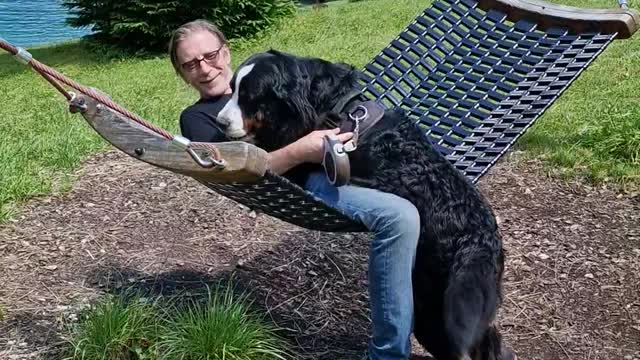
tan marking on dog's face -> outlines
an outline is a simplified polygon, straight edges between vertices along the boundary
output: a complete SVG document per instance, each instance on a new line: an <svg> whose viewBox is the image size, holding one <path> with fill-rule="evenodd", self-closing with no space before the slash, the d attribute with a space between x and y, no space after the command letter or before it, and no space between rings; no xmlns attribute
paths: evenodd
<svg viewBox="0 0 640 360"><path fill-rule="evenodd" d="M255 116L254 118L244 118L245 129L247 133L252 133L256 130L262 128L264 120L264 116L263 112L259 111L258 111Z"/></svg>
<svg viewBox="0 0 640 360"><path fill-rule="evenodd" d="M264 125L263 120L264 120L264 116L262 112L258 112L253 118L243 117L243 123L245 134L241 139L244 141L253 142L253 140L256 130L260 129Z"/></svg>

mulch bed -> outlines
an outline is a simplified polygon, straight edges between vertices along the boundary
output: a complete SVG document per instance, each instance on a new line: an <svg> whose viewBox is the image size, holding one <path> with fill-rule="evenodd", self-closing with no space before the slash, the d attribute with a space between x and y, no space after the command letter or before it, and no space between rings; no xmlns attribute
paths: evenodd
<svg viewBox="0 0 640 360"><path fill-rule="evenodd" d="M356 359L365 347L369 324L366 287L367 234L312 232L251 211L208 190L193 180L151 167L114 151L92 157L78 173L78 181L69 193L29 201L16 221L0 226L0 303L6 313L0 324L0 359L49 359L58 357L66 335L64 323L75 319L80 308L106 292L118 293L130 287L164 295L187 291L194 295L220 279L231 279L241 288L250 290L257 306L283 329L283 333L305 359ZM640 196L576 183L567 183L545 176L539 163L505 159L478 183L497 213L508 254L504 304L498 321L505 336L521 359L640 359Z"/></svg>

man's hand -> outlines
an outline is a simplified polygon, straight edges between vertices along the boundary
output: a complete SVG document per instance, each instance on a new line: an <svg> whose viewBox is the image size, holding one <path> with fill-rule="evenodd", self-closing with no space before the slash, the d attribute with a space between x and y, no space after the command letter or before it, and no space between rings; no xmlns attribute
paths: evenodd
<svg viewBox="0 0 640 360"><path fill-rule="evenodd" d="M337 128L329 130L316 130L298 140L290 145L292 154L300 163L321 163L324 155L324 144L323 140L325 135L336 134L338 141L343 143L349 140L353 137L353 133L351 132L340 133L340 128Z"/></svg>
<svg viewBox="0 0 640 360"><path fill-rule="evenodd" d="M268 158L270 169L276 173L281 174L296 166L305 163L321 163L324 155L324 148L323 139L325 135L335 134L340 142L344 143L353 137L353 132L349 132L341 133L339 128L327 130L317 130L312 132L293 143L283 148L269 153Z"/></svg>

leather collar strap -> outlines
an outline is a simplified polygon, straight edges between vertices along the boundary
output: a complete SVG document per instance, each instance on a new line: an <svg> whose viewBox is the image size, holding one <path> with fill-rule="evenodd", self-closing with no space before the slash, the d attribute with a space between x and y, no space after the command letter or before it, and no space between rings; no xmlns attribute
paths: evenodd
<svg viewBox="0 0 640 360"><path fill-rule="evenodd" d="M355 88L353 88L335 104L331 111L335 113L342 113L350 102L355 99L357 100L358 96L362 95L362 91Z"/></svg>
<svg viewBox="0 0 640 360"><path fill-rule="evenodd" d="M350 103L346 109L347 114L352 115L347 117L347 121L351 124L344 124L344 122L340 125L343 130L354 131L357 125L359 127L357 135L359 139L365 138L369 130L383 117L385 110L382 106L374 101L366 101L362 102L359 101ZM360 118L359 124L355 124L354 118Z"/></svg>
<svg viewBox="0 0 640 360"><path fill-rule="evenodd" d="M345 120L340 123L341 132L350 131L354 132L353 139L344 144L340 143L334 134L325 136L324 141L324 154L322 164L324 168L328 181L335 186L341 186L347 184L350 178L350 165L348 152L354 151L357 147L358 141L366 136L371 128L383 117L385 109L379 104L373 101L362 101L355 96L346 96L347 100L343 101L343 108L335 107L333 109L339 109L346 112Z"/></svg>

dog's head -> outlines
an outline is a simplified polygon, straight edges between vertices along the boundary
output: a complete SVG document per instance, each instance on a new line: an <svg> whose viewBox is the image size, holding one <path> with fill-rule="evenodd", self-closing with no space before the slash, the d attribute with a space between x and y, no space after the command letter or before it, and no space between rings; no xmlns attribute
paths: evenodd
<svg viewBox="0 0 640 360"><path fill-rule="evenodd" d="M250 57L239 66L231 81L233 92L231 99L220 112L217 117L228 137L251 141L269 151L277 149L294 141L309 132L320 127L318 116L328 111L356 85L357 72L348 64L334 63L317 58L301 57L273 50Z"/></svg>

